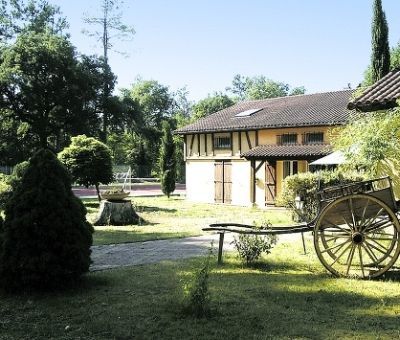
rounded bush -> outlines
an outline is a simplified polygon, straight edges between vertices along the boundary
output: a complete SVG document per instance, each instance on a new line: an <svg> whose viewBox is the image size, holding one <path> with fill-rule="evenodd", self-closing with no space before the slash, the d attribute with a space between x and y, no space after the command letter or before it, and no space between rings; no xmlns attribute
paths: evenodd
<svg viewBox="0 0 400 340"><path fill-rule="evenodd" d="M5 219L0 237L0 286L9 291L56 288L75 281L84 273L88 271L90 263L90 250L93 228L86 220L86 211L81 201L72 194L70 178L68 172L51 151L42 149L32 157L19 185L15 189L10 200L5 209Z"/></svg>

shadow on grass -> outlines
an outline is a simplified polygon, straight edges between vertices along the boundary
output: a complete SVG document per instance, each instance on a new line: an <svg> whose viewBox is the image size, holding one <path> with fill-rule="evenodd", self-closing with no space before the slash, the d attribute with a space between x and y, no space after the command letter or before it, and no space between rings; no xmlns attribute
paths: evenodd
<svg viewBox="0 0 400 340"><path fill-rule="evenodd" d="M145 206L137 205L133 208L135 208L136 212L140 213L141 212L160 212L173 213L177 212L177 209L164 208L160 207L150 206Z"/></svg>
<svg viewBox="0 0 400 340"><path fill-rule="evenodd" d="M123 243L142 242L152 240L159 240L175 238L181 238L186 237L192 235L184 232L180 233L168 233L164 232L160 233L155 232L153 233L146 233L139 231L121 231L123 230L96 230L93 236L93 245L101 245Z"/></svg>

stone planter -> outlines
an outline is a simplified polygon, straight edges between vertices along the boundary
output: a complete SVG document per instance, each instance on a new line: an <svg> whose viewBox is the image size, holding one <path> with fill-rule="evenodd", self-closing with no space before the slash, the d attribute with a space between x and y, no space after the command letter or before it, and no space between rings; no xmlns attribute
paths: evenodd
<svg viewBox="0 0 400 340"><path fill-rule="evenodd" d="M127 192L117 192L115 193L101 193L101 197L106 200L109 201L113 202L114 201L120 201L129 196L129 193Z"/></svg>

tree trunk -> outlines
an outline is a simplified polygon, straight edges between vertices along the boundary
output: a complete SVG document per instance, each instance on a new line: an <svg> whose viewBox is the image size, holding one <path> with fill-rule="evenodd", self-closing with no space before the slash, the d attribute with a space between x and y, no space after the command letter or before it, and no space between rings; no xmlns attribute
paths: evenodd
<svg viewBox="0 0 400 340"><path fill-rule="evenodd" d="M103 200L101 203L99 212L97 220L94 223L94 225L125 225L138 224L139 221L139 217L134 210L130 200L111 201Z"/></svg>
<svg viewBox="0 0 400 340"><path fill-rule="evenodd" d="M96 182L95 186L99 202L101 202L101 197L99 189L99 184L97 183Z"/></svg>

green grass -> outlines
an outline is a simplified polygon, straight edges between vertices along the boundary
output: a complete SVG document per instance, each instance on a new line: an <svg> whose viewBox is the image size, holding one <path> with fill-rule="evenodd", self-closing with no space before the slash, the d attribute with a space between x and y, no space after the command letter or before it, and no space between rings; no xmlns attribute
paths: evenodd
<svg viewBox="0 0 400 340"><path fill-rule="evenodd" d="M256 208L228 206L209 204L201 204L189 202L180 197L172 197L169 199L165 197L140 197L133 200L136 211L141 219L140 225L122 226L113 226L95 227L94 240L94 245L142 241L193 236L204 234L201 229L211 223L222 222L234 222L251 224L265 220L269 221L275 225L280 224L291 224L290 214L285 211L274 211ZM85 199L83 201L88 211L88 219L93 222L98 210L99 204L97 200L93 199Z"/></svg>
<svg viewBox="0 0 400 340"><path fill-rule="evenodd" d="M213 315L210 319L198 319L181 313L181 301L186 284L193 278L194 269L200 267L202 259L164 263L98 272L87 275L81 287L60 293L29 295L16 297L0 295L0 339L208 339L390 339L399 338L400 308L400 276L395 274L383 281L364 281L332 278L323 269L313 253L302 255L300 242L290 243L281 243L260 263L252 268L244 268L233 255L227 257L224 265L220 267L213 265L209 282Z"/></svg>

